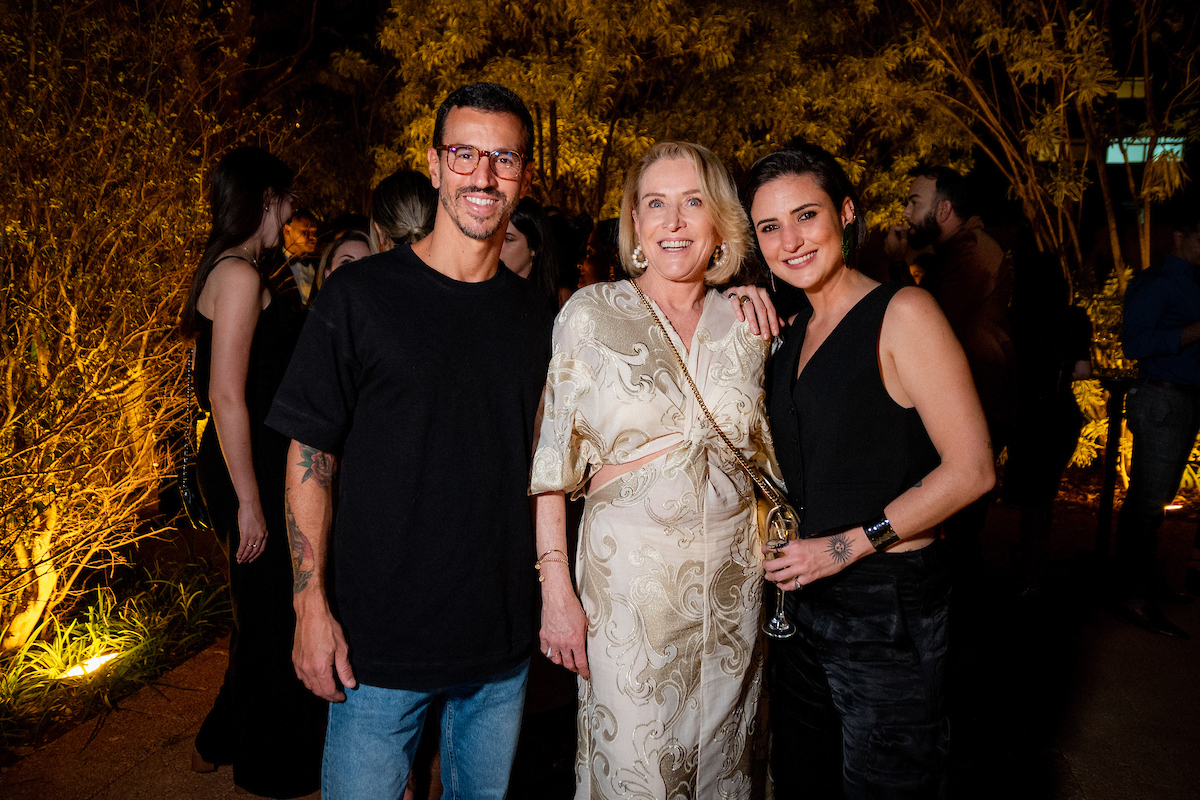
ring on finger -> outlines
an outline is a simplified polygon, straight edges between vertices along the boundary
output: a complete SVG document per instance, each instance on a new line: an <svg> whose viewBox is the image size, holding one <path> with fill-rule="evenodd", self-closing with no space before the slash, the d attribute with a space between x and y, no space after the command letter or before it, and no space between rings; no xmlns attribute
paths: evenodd
<svg viewBox="0 0 1200 800"><path fill-rule="evenodd" d="M748 302L752 302L752 298L748 295L742 295L738 298L739 300L739 304L742 305L746 304Z"/></svg>
<svg viewBox="0 0 1200 800"><path fill-rule="evenodd" d="M796 576L793 582L794 584L795 590L800 591L803 587L800 581L800 576Z"/></svg>
<svg viewBox="0 0 1200 800"><path fill-rule="evenodd" d="M551 659L552 655L552 648L548 646L546 653L546 657Z"/></svg>

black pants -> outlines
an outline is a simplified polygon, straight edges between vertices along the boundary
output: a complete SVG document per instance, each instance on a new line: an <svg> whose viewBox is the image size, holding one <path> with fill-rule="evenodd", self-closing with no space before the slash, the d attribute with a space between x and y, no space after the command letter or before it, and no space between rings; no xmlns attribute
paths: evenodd
<svg viewBox="0 0 1200 800"><path fill-rule="evenodd" d="M1141 379L1129 390L1126 401L1126 412L1129 430L1134 434L1129 488L1119 514L1116 540L1124 603L1139 604L1153 601L1157 585L1163 583L1156 556L1159 530L1164 520L1164 508L1175 496L1200 429L1200 393L1146 383Z"/></svg>
<svg viewBox="0 0 1200 800"><path fill-rule="evenodd" d="M905 553L870 555L835 576L786 595L787 614L800 630L791 639L770 642L772 743L771 761L776 798L944 798L949 737L944 703L949 589L939 542L922 549Z"/></svg>

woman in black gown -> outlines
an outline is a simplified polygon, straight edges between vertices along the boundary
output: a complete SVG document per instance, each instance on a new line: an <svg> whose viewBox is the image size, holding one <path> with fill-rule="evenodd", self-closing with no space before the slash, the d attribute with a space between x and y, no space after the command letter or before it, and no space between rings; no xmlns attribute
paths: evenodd
<svg viewBox="0 0 1200 800"><path fill-rule="evenodd" d="M220 764L232 764L235 784L255 795L279 798L299 797L318 790L327 705L305 689L295 675L291 660L293 626L290 558L282 503L288 440L263 424L295 344L301 318L271 290L258 266L265 251L277 247L296 198L287 192L294 173L282 162L260 148L242 147L225 155L212 175L212 229L182 316L182 331L196 341L195 392L201 407L212 413L198 451L198 478L214 530L229 556L235 627L230 642L229 665L218 698L197 735L192 765L197 771L212 771Z"/></svg>
<svg viewBox="0 0 1200 800"><path fill-rule="evenodd" d="M793 504L804 511L799 540L788 543L777 560L766 561L767 578L786 590L785 611L799 632L771 645L772 768L777 797L850 798L943 797L948 733L943 704L948 586L942 569L936 525L990 489L994 479L987 428L963 352L935 301L923 289L876 282L851 266L864 230L856 194L838 163L821 148L803 147L766 156L751 169L745 199L761 255L774 277L802 290L810 304L794 318L768 368L768 411L777 456Z"/></svg>

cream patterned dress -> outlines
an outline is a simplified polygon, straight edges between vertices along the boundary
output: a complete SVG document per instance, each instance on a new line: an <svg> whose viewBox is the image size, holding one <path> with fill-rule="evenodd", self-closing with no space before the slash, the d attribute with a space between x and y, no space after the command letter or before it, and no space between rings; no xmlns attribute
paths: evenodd
<svg viewBox="0 0 1200 800"><path fill-rule="evenodd" d="M574 294L557 319L532 473L531 494L560 490L580 494L588 477L604 465L627 463L657 452L661 455L590 490L585 503L575 574L588 621L587 648L591 678L580 682L575 799L634 798L649 800L749 798L762 670L760 636L763 572L751 515L751 484L706 420L662 334L628 281L592 285ZM670 334L718 424L749 460L776 476L764 409L763 374L768 345L735 318L727 298L709 290L694 338L686 347L672 329Z"/></svg>

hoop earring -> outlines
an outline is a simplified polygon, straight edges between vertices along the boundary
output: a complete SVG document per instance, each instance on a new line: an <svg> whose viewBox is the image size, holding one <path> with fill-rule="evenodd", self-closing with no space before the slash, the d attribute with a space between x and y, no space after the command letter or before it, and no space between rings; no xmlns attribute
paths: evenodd
<svg viewBox="0 0 1200 800"><path fill-rule="evenodd" d="M645 271L648 267L648 261L645 256L640 243L634 250L631 257L634 265L639 269Z"/></svg>
<svg viewBox="0 0 1200 800"><path fill-rule="evenodd" d="M711 260L711 264L712 268L719 268L725 265L728 258L728 250L726 244L722 243L716 250Z"/></svg>

